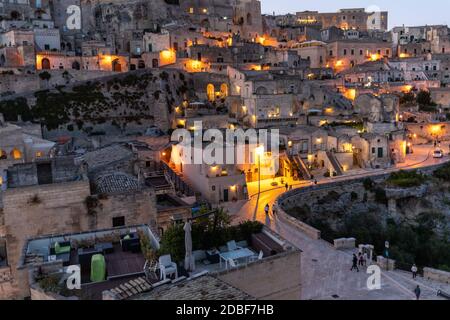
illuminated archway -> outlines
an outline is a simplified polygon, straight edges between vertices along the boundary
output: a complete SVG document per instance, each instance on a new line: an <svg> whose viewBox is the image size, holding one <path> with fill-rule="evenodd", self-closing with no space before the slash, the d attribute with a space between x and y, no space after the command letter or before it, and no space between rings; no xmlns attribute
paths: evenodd
<svg viewBox="0 0 450 320"><path fill-rule="evenodd" d="M120 60L118 59L114 59L112 62L112 70L115 72L120 72L122 71L122 67L120 63Z"/></svg>
<svg viewBox="0 0 450 320"><path fill-rule="evenodd" d="M14 160L18 160L22 159L22 152L16 148L14 148L11 152L11 156Z"/></svg>
<svg viewBox="0 0 450 320"><path fill-rule="evenodd" d="M215 99L215 88L213 84L208 84L207 87L207 97L209 101L214 101Z"/></svg>
<svg viewBox="0 0 450 320"><path fill-rule="evenodd" d="M228 85L226 83L222 83L224 84L221 84L220 89L220 93L222 98L228 97Z"/></svg>
<svg viewBox="0 0 450 320"><path fill-rule="evenodd" d="M48 58L43 58L41 61L41 68L44 70L48 70L52 67L50 67L50 62Z"/></svg>
<svg viewBox="0 0 450 320"><path fill-rule="evenodd" d="M7 159L7 154L4 150L0 149L0 160L4 160Z"/></svg>

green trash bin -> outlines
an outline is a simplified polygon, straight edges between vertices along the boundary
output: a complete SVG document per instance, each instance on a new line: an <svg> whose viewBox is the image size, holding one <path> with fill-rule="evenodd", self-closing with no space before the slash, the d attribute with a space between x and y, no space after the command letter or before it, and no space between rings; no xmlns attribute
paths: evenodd
<svg viewBox="0 0 450 320"><path fill-rule="evenodd" d="M101 254L96 254L92 256L91 261L91 273L90 278L91 282L97 282L104 281L106 278L106 264L104 256Z"/></svg>

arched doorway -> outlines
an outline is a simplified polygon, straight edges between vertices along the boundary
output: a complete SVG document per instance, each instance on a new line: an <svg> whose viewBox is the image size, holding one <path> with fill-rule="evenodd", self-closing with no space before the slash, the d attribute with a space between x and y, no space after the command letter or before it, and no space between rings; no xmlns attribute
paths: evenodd
<svg viewBox="0 0 450 320"><path fill-rule="evenodd" d="M80 70L80 65L78 61L74 61L72 64L72 69L76 70Z"/></svg>
<svg viewBox="0 0 450 320"><path fill-rule="evenodd" d="M154 68L158 68L159 64L158 59L153 59L152 62L152 67Z"/></svg>
<svg viewBox="0 0 450 320"><path fill-rule="evenodd" d="M122 67L120 63L119 59L116 59L112 61L112 70L115 72L120 72L122 71Z"/></svg>
<svg viewBox="0 0 450 320"><path fill-rule="evenodd" d="M220 93L222 98L228 97L228 85L226 83L222 83L224 84L221 84L220 89Z"/></svg>
<svg viewBox="0 0 450 320"><path fill-rule="evenodd" d="M138 69L144 69L145 67L145 62L143 60L139 60L138 63Z"/></svg>
<svg viewBox="0 0 450 320"><path fill-rule="evenodd" d="M5 151L1 149L0 150L0 160L4 160L7 159L7 155L6 151Z"/></svg>
<svg viewBox="0 0 450 320"><path fill-rule="evenodd" d="M12 11L10 15L12 20L21 20L21 14L17 11Z"/></svg>
<svg viewBox="0 0 450 320"><path fill-rule="evenodd" d="M213 84L208 84L207 87L207 96L208 100L212 102L213 101L215 100L215 88Z"/></svg>
<svg viewBox="0 0 450 320"><path fill-rule="evenodd" d="M22 159L22 153L19 149L15 148L11 151L11 156L14 160L18 160Z"/></svg>
<svg viewBox="0 0 450 320"><path fill-rule="evenodd" d="M43 58L41 61L41 68L45 70L49 70L51 68L49 59L47 58Z"/></svg>
<svg viewBox="0 0 450 320"><path fill-rule="evenodd" d="M252 17L251 13L248 13L247 16L247 25L252 25Z"/></svg>

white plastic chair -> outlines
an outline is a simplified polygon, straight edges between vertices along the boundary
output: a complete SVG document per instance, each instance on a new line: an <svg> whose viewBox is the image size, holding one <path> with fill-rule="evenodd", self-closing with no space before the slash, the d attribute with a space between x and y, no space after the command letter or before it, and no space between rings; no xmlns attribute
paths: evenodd
<svg viewBox="0 0 450 320"><path fill-rule="evenodd" d="M264 254L262 250L261 249L258 255L253 255L255 256L250 257L250 262L259 261L257 260L262 260Z"/></svg>
<svg viewBox="0 0 450 320"><path fill-rule="evenodd" d="M228 251L234 251L242 248L238 246L237 245L235 241L236 240L233 240L228 242L227 241L227 245Z"/></svg>
<svg viewBox="0 0 450 320"><path fill-rule="evenodd" d="M237 268L239 266L236 262L236 261L232 259L228 259L228 264L229 264L231 268Z"/></svg>
<svg viewBox="0 0 450 320"><path fill-rule="evenodd" d="M171 256L169 255L165 255L160 257L159 256L160 276L161 280L164 280L169 276L173 274L175 275L175 278L178 278L177 267L176 263L171 261Z"/></svg>

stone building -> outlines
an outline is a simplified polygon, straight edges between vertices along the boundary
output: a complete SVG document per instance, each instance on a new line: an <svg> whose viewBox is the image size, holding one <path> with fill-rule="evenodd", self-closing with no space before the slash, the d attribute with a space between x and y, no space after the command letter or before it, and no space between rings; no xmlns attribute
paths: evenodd
<svg viewBox="0 0 450 320"><path fill-rule="evenodd" d="M33 31L17 30L11 30L6 32L0 33L0 67L11 67L15 68L22 67L33 67L35 64L35 60L34 53L35 55L34 42L34 35Z"/></svg>
<svg viewBox="0 0 450 320"><path fill-rule="evenodd" d="M388 12L368 12L363 8L356 8L352 9L342 9L337 12L331 13L320 13L316 11L312 11L296 12L296 23L300 25L317 25L324 29L335 27L346 30L351 29L364 30L362 31L373 30L379 30L386 31L388 28Z"/></svg>
<svg viewBox="0 0 450 320"><path fill-rule="evenodd" d="M392 45L391 43L382 41L375 39L359 39L355 40L349 39L339 40L332 42L327 45L327 63L338 72L368 61L376 61L385 58L391 58L393 54Z"/></svg>

